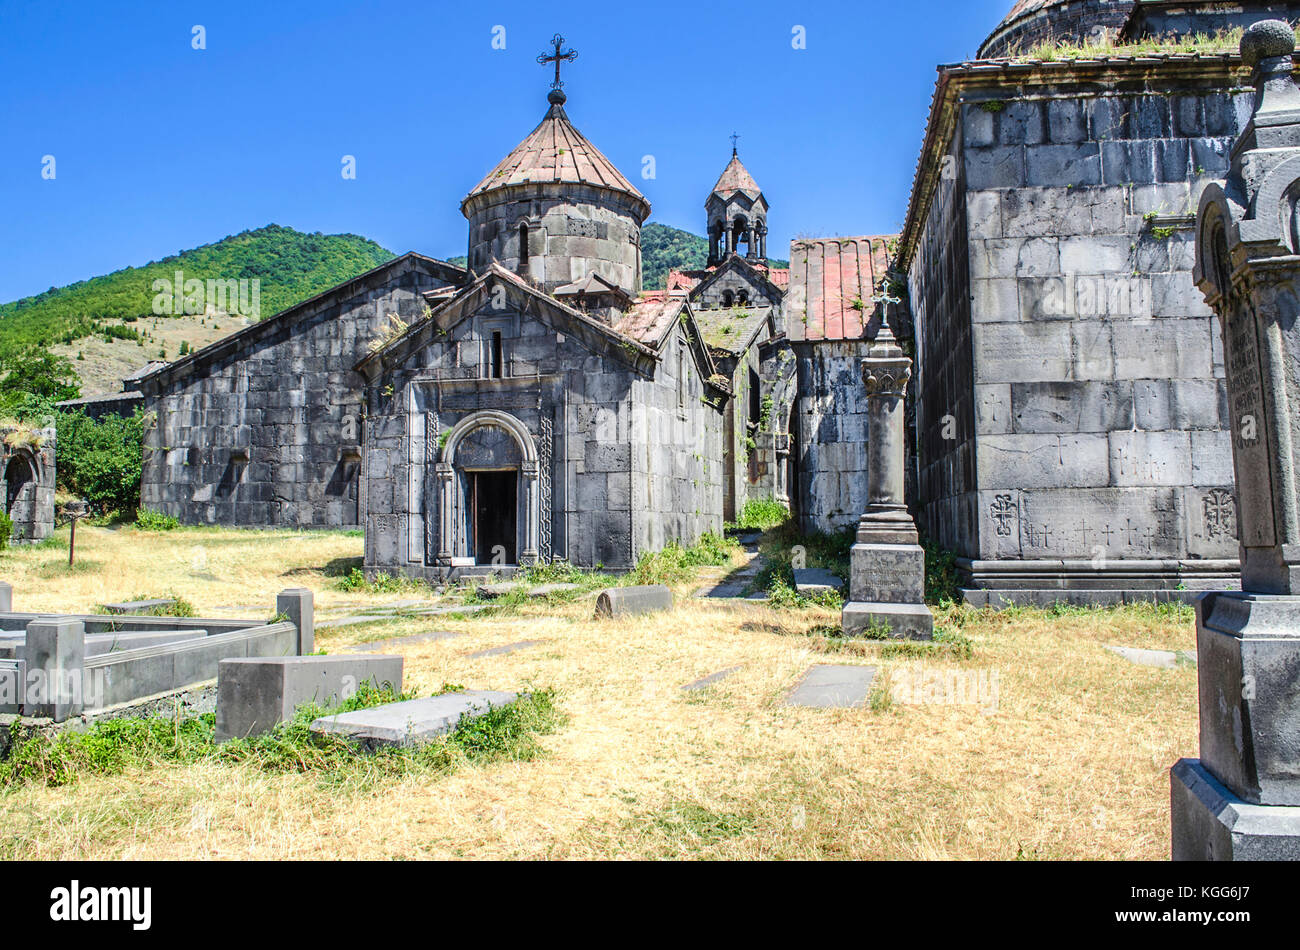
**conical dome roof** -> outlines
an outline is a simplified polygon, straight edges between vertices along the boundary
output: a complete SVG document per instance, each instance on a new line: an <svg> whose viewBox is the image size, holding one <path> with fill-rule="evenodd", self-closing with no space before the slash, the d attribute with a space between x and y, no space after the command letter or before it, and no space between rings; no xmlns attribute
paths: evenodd
<svg viewBox="0 0 1300 950"><path fill-rule="evenodd" d="M733 150L732 158L722 173L714 187L712 193L724 198L737 192L743 192L753 198L761 196L761 190L752 176L738 158L737 153Z"/></svg>
<svg viewBox="0 0 1300 950"><path fill-rule="evenodd" d="M541 122L481 181L468 194L462 204L462 211L473 198L498 189L529 184L583 184L623 193L644 205L643 220L649 213L649 202L618 170L569 120L563 108L563 94L552 93L550 108Z"/></svg>

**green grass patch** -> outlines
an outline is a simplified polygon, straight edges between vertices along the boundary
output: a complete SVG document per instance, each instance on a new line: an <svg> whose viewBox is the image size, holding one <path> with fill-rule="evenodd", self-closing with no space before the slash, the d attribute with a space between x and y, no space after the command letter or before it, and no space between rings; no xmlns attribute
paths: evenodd
<svg viewBox="0 0 1300 950"><path fill-rule="evenodd" d="M172 516L143 507L136 511L135 527L140 530L158 532L176 530L180 525L179 520Z"/></svg>
<svg viewBox="0 0 1300 950"><path fill-rule="evenodd" d="M780 526L791 518L790 511L786 504L775 499L752 499L747 501L738 520L726 526L728 531L763 531Z"/></svg>
<svg viewBox="0 0 1300 950"><path fill-rule="evenodd" d="M704 566L722 566L730 563L735 556L741 553L740 546L733 540L710 532L703 535L698 543L686 549L675 542L671 543L659 552L647 553L640 558L635 569L627 576L626 583L640 585L663 584L671 585L694 578L697 568Z"/></svg>
<svg viewBox="0 0 1300 950"><path fill-rule="evenodd" d="M54 736L17 729L11 739L9 756L0 761L0 789L37 784L56 787L73 783L79 776L120 774L128 769L213 762L254 767L268 772L314 774L333 784L362 785L378 780L394 780L410 774L446 774L467 763L531 760L543 752L538 738L557 729L566 719L555 703L554 689L535 690L512 704L471 719L466 716L448 736L419 746L382 748L368 753L341 737L312 733L310 723L318 717L414 698L411 694L364 684L357 694L330 710L310 703L299 708L293 719L260 736L215 744L215 715L138 718L125 717L98 722L85 731L64 731ZM441 692L454 689L449 683Z"/></svg>

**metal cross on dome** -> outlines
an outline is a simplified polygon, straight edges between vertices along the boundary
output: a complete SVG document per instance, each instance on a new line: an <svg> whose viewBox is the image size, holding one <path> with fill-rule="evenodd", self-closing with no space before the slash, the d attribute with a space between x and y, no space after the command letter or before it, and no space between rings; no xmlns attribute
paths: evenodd
<svg viewBox="0 0 1300 950"><path fill-rule="evenodd" d="M737 142L739 137L739 134L733 132L730 137L733 147L733 155L735 155L737 151Z"/></svg>
<svg viewBox="0 0 1300 950"><path fill-rule="evenodd" d="M573 62L578 56L577 50L563 50L564 37L557 33L551 38L554 49L554 55L539 54L537 58L538 63L545 66L553 62L555 66L555 78L552 85L552 89L560 89L563 84L560 78L560 66L562 62Z"/></svg>

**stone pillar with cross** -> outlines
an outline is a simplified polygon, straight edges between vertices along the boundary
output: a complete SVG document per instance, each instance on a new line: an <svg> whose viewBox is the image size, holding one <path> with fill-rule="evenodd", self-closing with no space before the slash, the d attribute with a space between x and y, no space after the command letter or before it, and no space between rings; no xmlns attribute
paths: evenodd
<svg viewBox="0 0 1300 950"><path fill-rule="evenodd" d="M1300 343L1300 90L1293 78L1295 35L1288 22L1275 20L1256 23L1242 36L1241 53L1256 89L1253 114L1233 148L1227 181L1206 187L1198 209L1194 277L1221 326L1237 496L1242 590L1204 593L1197 603L1200 758L1180 760L1171 771L1171 852L1174 860L1300 860Z"/></svg>
<svg viewBox="0 0 1300 950"><path fill-rule="evenodd" d="M925 560L914 522L905 505L905 435L904 398L913 363L899 347L887 323L883 323L861 366L867 393L868 442L867 447L868 505L860 520L851 554L850 599L842 611L842 625L845 636L882 635L897 638L929 640L933 635L933 616L924 603Z"/></svg>

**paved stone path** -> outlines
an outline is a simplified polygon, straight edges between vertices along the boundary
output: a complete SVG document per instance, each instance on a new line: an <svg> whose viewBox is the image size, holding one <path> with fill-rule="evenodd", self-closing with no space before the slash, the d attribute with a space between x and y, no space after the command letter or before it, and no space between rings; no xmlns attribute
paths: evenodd
<svg viewBox="0 0 1300 950"><path fill-rule="evenodd" d="M758 535L748 535L739 539L745 552L745 561L742 566L728 572L723 568L706 568L700 573L707 579L706 583L694 592L696 598L767 600L766 592L746 593L747 589L765 565L765 561L759 553L757 545Z"/></svg>
<svg viewBox="0 0 1300 950"><path fill-rule="evenodd" d="M861 706L867 701L877 668L851 665L818 664L811 667L800 682L793 688L784 701L785 705L815 708L849 708Z"/></svg>

